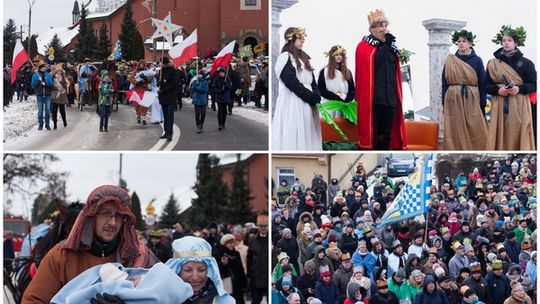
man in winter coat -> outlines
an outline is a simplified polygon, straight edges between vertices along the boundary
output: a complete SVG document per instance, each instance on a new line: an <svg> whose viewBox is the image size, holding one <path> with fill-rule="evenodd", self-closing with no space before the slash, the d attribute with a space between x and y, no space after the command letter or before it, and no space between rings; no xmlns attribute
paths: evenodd
<svg viewBox="0 0 540 304"><path fill-rule="evenodd" d="M172 250L173 249L161 242L161 233L158 231L154 231L148 234L150 239L147 245L148 247L161 262L164 263L167 261L172 257Z"/></svg>
<svg viewBox="0 0 540 304"><path fill-rule="evenodd" d="M403 253L403 248L400 241L399 240L395 240L393 244L393 251L388 257L388 267L387 272L389 277L391 277L399 268L403 268L404 269L406 267L407 255L406 253Z"/></svg>
<svg viewBox="0 0 540 304"><path fill-rule="evenodd" d="M42 261L38 271L23 295L22 303L49 303L55 294L67 283L84 271L94 266L106 263L118 262L127 267L136 267L149 268L159 261L144 244L138 240L134 229L135 217L131 209L131 196L119 186L105 185L97 188L90 193L85 206L79 214L66 240L55 245L46 255Z"/></svg>
<svg viewBox="0 0 540 304"><path fill-rule="evenodd" d="M215 95L218 106L218 129L221 130L225 128L225 124L227 113L227 107L231 98L232 83L230 77L226 76L226 72L224 68L219 68L217 72L217 76L212 82L212 91Z"/></svg>
<svg viewBox="0 0 540 304"><path fill-rule="evenodd" d="M518 264L519 262L519 255L521 251L521 247L519 241L518 243L516 239L517 237L515 231L511 231L507 233L507 237L505 241L504 242L504 248L505 248L508 255L512 261L514 263Z"/></svg>
<svg viewBox="0 0 540 304"><path fill-rule="evenodd" d="M334 273L334 271L332 263L328 257L326 257L325 250L325 248L321 245L319 245L315 247L314 252L314 257L309 261L313 262L315 266L316 276L319 277L320 273L319 274L319 269L324 266L328 266L331 272Z"/></svg>
<svg viewBox="0 0 540 304"><path fill-rule="evenodd" d="M527 226L527 219L522 217L519 221L519 226L514 229L513 231L516 235L516 239L520 244L531 236L532 232Z"/></svg>
<svg viewBox="0 0 540 304"><path fill-rule="evenodd" d="M416 233L413 240L413 243L409 246L408 251L408 255L414 254L421 259L426 255L422 254L430 249L428 247L423 241L424 236L420 233Z"/></svg>
<svg viewBox="0 0 540 304"><path fill-rule="evenodd" d="M444 275L438 278L438 282L439 286L441 289L446 295L449 301L449 304L456 304L460 303L459 296L458 287L457 289L457 284L453 281L448 277L448 276Z"/></svg>
<svg viewBox="0 0 540 304"><path fill-rule="evenodd" d="M38 113L38 130L42 130L44 122L43 121L43 112L45 109L45 126L47 130L51 130L49 123L50 116L51 110L51 100L52 90L54 85L53 80L50 73L46 72L46 64L41 64L37 72L33 74L31 84L37 97Z"/></svg>
<svg viewBox="0 0 540 304"><path fill-rule="evenodd" d="M351 281L348 285L347 288L347 296L343 304L368 304L368 299L366 295L366 289L359 284L359 283Z"/></svg>
<svg viewBox="0 0 540 304"><path fill-rule="evenodd" d="M304 263L304 273L298 278L296 286L303 295L305 299L315 296L315 287L317 280L315 265L311 260Z"/></svg>
<svg viewBox="0 0 540 304"><path fill-rule="evenodd" d="M321 301L326 304L340 304L339 292L337 287L332 279L332 275L330 269L327 267L322 267L319 272L320 274L320 280L316 282L315 291L315 297Z"/></svg>
<svg viewBox="0 0 540 304"><path fill-rule="evenodd" d="M433 265L435 264L439 264L444 270L447 275L449 272L447 267L444 262L439 259L438 256L438 251L436 247L432 247L428 252L428 259L424 265L423 264L423 268L422 272L427 275L435 275L435 273L433 269Z"/></svg>
<svg viewBox="0 0 540 304"><path fill-rule="evenodd" d="M416 299L415 299L414 303L419 304L449 304L449 301L445 293L439 288L438 288L434 279L432 275L427 275L424 279L424 283L422 292L416 295Z"/></svg>
<svg viewBox="0 0 540 304"><path fill-rule="evenodd" d="M469 267L470 262L468 258L464 255L464 246L458 242L456 241L455 241L452 246L454 251L455 251L455 255L451 258L448 266L450 273L450 277L455 280L458 276L460 268L461 269L465 267Z"/></svg>
<svg viewBox="0 0 540 304"><path fill-rule="evenodd" d="M489 272L486 276L486 280L490 293L491 303L496 304L502 304L506 298L510 296L510 287L509 282L507 278L503 273L503 266L501 260L494 260L492 263L493 270Z"/></svg>
<svg viewBox="0 0 540 304"><path fill-rule="evenodd" d="M239 252L234 249L234 236L231 234L224 234L220 241L221 246L214 255L219 267L220 274L223 279L230 278L232 282L233 290L232 295L235 299L237 304L244 304L243 292L243 288L247 285L247 281Z"/></svg>
<svg viewBox="0 0 540 304"><path fill-rule="evenodd" d="M268 294L268 278L260 274L269 272L268 265L268 216L263 214L262 214L257 217L258 232L255 238L248 241L247 270L247 276L249 280L249 285L251 292L252 303L257 304L261 303L263 296Z"/></svg>
<svg viewBox="0 0 540 304"><path fill-rule="evenodd" d="M174 118L174 114L176 103L176 93L178 85L177 74L168 57L163 57L160 65L162 69L159 84L158 98L163 111L164 119L164 134L160 138L168 141L172 140Z"/></svg>
<svg viewBox="0 0 540 304"><path fill-rule="evenodd" d="M292 264L295 270L299 270L298 260L299 256L299 248L298 243L296 239L292 238L292 231L288 228L283 229L283 237L277 242L276 247L281 248L282 252L285 252L290 258L290 264Z"/></svg>
<svg viewBox="0 0 540 304"><path fill-rule="evenodd" d="M390 276L390 278L388 281L388 285L389 291L393 292L398 298L399 299L403 299L403 293L402 291L405 284L404 280L406 279L406 275L404 267L400 268Z"/></svg>
<svg viewBox="0 0 540 304"><path fill-rule="evenodd" d="M478 262L470 263L470 269L472 274L469 278L465 280L463 284L468 286L474 290L480 301L487 303L491 303L490 293L487 281L482 277L481 272L481 266Z"/></svg>
<svg viewBox="0 0 540 304"><path fill-rule="evenodd" d="M387 281L385 280L378 280L376 285L377 287L377 293L374 294L370 297L369 302L371 304L399 304L399 300L396 294L393 292L389 290Z"/></svg>
<svg viewBox="0 0 540 304"><path fill-rule="evenodd" d="M358 241L358 250L353 254L352 258L352 262L353 266L362 266L365 272L365 276L369 277L373 271L376 262L375 257L367 250L366 241Z"/></svg>
<svg viewBox="0 0 540 304"><path fill-rule="evenodd" d="M338 269L334 274L334 281L338 288L340 296L340 300L341 302L345 300L347 296L346 294L347 290L347 285L351 278L353 272L352 269L351 256L348 252L342 254L341 259L341 264Z"/></svg>

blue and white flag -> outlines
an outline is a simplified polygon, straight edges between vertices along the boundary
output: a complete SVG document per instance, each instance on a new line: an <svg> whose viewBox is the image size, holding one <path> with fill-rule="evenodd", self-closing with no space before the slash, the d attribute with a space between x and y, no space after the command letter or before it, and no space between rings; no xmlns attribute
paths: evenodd
<svg viewBox="0 0 540 304"><path fill-rule="evenodd" d="M424 162L421 168L417 168L413 174L409 176L409 180L396 197L381 219L381 222L376 226L379 228L385 225L391 224L400 221L423 214L428 210L430 198L430 188L432 184L433 170L433 156L431 153Z"/></svg>
<svg viewBox="0 0 540 304"><path fill-rule="evenodd" d="M121 44L119 39L117 41L114 48L112 54L107 58L110 60L118 60L122 58Z"/></svg>

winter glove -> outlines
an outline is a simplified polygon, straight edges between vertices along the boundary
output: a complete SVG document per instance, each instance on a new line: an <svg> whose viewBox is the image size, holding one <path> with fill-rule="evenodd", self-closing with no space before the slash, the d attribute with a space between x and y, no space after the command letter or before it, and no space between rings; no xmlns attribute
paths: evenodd
<svg viewBox="0 0 540 304"><path fill-rule="evenodd" d="M90 303L93 304L124 304L126 303L119 298L113 295L107 294L109 293L103 293L103 295L99 294L96 294L96 297L91 299Z"/></svg>

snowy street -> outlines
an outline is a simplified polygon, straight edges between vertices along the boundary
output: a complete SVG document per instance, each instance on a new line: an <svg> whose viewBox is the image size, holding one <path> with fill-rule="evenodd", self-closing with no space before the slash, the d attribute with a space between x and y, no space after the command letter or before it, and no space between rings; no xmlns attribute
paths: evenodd
<svg viewBox="0 0 540 304"><path fill-rule="evenodd" d="M117 113L113 111L109 119L109 133L102 133L98 132L99 118L95 111L95 106L86 106L82 112L76 106L66 107L67 127L63 127L59 114L58 130L37 130L37 109L35 96L30 96L28 101L19 102L14 100L4 113L4 149L8 151L33 150L198 150L205 149L216 150L220 149L227 150L249 149L258 150L267 149L268 143L267 135L268 117L267 113L252 106L235 107L232 115L227 116L226 130L218 131L217 124L217 113L208 108L204 132L200 134L196 133L193 107L188 99L184 99L184 105L182 110L175 112L175 124L173 128L173 140L169 142L159 138L163 132L162 126L157 124L140 125L135 122L135 113L132 105L120 105Z"/></svg>

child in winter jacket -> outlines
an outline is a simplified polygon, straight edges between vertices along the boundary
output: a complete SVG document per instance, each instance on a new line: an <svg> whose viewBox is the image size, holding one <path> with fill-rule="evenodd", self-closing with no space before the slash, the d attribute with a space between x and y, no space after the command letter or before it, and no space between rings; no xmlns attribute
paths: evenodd
<svg viewBox="0 0 540 304"><path fill-rule="evenodd" d="M101 70L101 82L99 88L99 103L100 123L99 132L108 132L108 116L109 118L112 102L112 94L114 91L111 80L106 70Z"/></svg>

